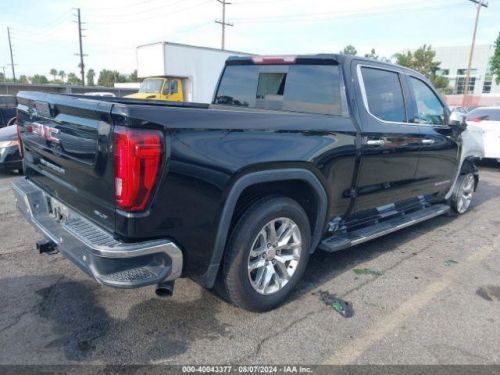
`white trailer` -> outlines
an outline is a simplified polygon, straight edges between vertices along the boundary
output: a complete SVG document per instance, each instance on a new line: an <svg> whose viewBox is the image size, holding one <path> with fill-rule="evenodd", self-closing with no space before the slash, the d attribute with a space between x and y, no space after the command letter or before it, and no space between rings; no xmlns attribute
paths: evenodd
<svg viewBox="0 0 500 375"><path fill-rule="evenodd" d="M184 100L193 102L208 103L211 101L219 76L222 71L226 59L230 56L234 56L251 55L246 53L180 44L167 42L159 42L157 43L149 44L138 46L136 50L137 62L137 72L139 78L156 77L172 77L181 78L183 82L184 94Z"/></svg>

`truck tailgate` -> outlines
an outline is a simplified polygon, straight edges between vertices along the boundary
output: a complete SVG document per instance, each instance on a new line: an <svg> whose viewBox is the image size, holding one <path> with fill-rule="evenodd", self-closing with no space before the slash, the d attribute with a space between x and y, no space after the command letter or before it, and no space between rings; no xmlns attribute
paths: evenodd
<svg viewBox="0 0 500 375"><path fill-rule="evenodd" d="M63 95L27 92L19 92L18 97L18 123L21 141L24 147L24 158L25 172L28 178L59 202L75 210L110 231L115 231L115 206L112 137L113 126L110 113L114 103Z"/></svg>

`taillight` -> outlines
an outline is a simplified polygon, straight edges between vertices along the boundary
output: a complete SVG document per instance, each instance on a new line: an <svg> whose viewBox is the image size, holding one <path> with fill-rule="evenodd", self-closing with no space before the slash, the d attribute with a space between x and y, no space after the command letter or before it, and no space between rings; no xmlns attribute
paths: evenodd
<svg viewBox="0 0 500 375"><path fill-rule="evenodd" d="M116 204L118 208L128 211L139 211L144 210L155 184L159 171L162 152L162 138L160 132L151 130L130 129L121 127L115 127L114 134L115 181L115 190Z"/></svg>
<svg viewBox="0 0 500 375"><path fill-rule="evenodd" d="M481 118L471 118L467 119L467 121L474 122L481 122Z"/></svg>

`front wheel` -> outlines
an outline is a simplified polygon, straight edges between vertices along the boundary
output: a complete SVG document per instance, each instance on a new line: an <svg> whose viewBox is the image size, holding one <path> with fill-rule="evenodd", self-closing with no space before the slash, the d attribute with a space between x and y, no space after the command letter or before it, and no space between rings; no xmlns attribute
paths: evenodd
<svg viewBox="0 0 500 375"><path fill-rule="evenodd" d="M221 276L226 296L236 305L245 309L255 311L266 311L274 308L284 302L302 276L309 258L310 238L310 228L308 218L302 207L294 200L284 197L268 197L260 200L253 204L242 216L233 230L226 252Z"/></svg>
<svg viewBox="0 0 500 375"><path fill-rule="evenodd" d="M456 183L456 185L452 195L451 202L451 206L453 210L457 213L461 215L468 211L469 207L470 207L475 188L475 181L474 174L469 172L465 174L460 175Z"/></svg>

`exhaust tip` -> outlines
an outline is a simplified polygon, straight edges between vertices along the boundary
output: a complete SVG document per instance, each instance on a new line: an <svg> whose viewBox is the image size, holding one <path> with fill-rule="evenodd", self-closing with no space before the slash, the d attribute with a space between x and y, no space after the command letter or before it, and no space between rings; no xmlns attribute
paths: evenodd
<svg viewBox="0 0 500 375"><path fill-rule="evenodd" d="M174 282L168 282L160 284L156 288L155 292L157 296L162 298L171 297L173 293L174 286Z"/></svg>
<svg viewBox="0 0 500 375"><path fill-rule="evenodd" d="M36 248L39 252L39 254L47 253L48 254L53 254L57 253L57 244L50 240L46 239L35 242L37 243L36 244Z"/></svg>

